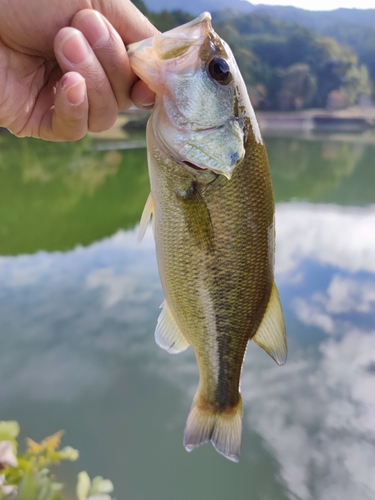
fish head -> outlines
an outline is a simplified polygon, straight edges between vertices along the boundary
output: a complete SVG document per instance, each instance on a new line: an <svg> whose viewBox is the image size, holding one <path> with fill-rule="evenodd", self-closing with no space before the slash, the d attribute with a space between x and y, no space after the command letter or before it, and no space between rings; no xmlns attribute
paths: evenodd
<svg viewBox="0 0 375 500"><path fill-rule="evenodd" d="M151 122L155 138L160 148L176 161L183 163L189 168L203 169L230 178L235 168L242 160L245 154L244 146L249 122L243 102L243 94L248 94L230 47L215 32L212 27L210 14L205 12L196 19L186 24L143 41L128 46L128 54L133 71L157 94Z"/></svg>

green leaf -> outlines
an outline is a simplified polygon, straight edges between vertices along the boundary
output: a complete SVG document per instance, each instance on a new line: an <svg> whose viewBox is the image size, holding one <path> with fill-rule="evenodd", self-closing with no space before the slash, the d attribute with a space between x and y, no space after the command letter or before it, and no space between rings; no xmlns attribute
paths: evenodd
<svg viewBox="0 0 375 500"><path fill-rule="evenodd" d="M39 486L34 475L31 473L26 473L23 478L20 484L18 492L18 500L38 500L38 492Z"/></svg>
<svg viewBox="0 0 375 500"><path fill-rule="evenodd" d="M51 500L55 498L61 498L56 494L57 492L54 486L57 483L46 483L40 490L39 494L38 495L35 499L36 500Z"/></svg>

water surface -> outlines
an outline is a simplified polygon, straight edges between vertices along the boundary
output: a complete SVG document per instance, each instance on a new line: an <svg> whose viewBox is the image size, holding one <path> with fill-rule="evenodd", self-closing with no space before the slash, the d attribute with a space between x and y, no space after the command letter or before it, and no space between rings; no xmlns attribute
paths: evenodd
<svg viewBox="0 0 375 500"><path fill-rule="evenodd" d="M229 498L264 500L373 500L375 496L375 146L358 139L266 138L275 188L277 235L276 277L284 309L289 343L289 361L280 368L255 344L250 344L243 372L244 427L241 463L229 463L207 444L188 455L182 445L182 432L199 376L191 348L178 356L170 356L154 344L153 333L163 296L158 277L151 231L147 232L140 248L136 249L136 227L149 190L145 149L107 151L87 139L75 144L52 144L0 135L0 419L18 419L25 435L38 440L60 429L66 429L64 442L80 449L80 461L63 466L60 473L67 482L66 499L73 498L75 475L81 470L112 479L117 500L223 500Z"/></svg>

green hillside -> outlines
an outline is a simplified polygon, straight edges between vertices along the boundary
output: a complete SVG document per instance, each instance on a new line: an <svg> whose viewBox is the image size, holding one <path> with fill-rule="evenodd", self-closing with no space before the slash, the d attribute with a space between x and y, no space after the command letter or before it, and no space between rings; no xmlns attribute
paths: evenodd
<svg viewBox="0 0 375 500"><path fill-rule="evenodd" d="M366 65L369 71L372 81L375 82L375 9L359 10L361 9L345 9L343 8L332 11L310 11L291 7L258 5L255 12L261 14L266 14L278 19L296 23L300 25L313 30L319 35L333 38L342 45L350 47L356 54L360 63ZM217 13L217 17L222 18L228 15L228 12L222 11Z"/></svg>
<svg viewBox="0 0 375 500"><path fill-rule="evenodd" d="M324 107L334 99L338 99L341 105L355 105L362 96L371 96L373 89L367 66L359 62L358 57L351 47L339 44L334 38L319 35L314 31L293 21L278 19L268 14L254 13L239 16L233 15L217 16L214 26L220 36L228 42L233 51L250 92L253 103L258 109L290 110L314 107ZM192 16L181 11L150 12L141 0L134 0L135 4L161 31L165 31L190 20ZM368 51L362 53L362 60L374 65L374 80L375 78L375 58L372 58L371 37L368 43Z"/></svg>
<svg viewBox="0 0 375 500"><path fill-rule="evenodd" d="M353 50L340 44L332 38L319 36L314 31L290 21L283 21L265 14L250 14L220 22L214 25L218 32L230 45L236 57L247 84L259 88L259 107L267 109L280 109L284 110L326 106L328 97L332 91L339 92L348 105L356 104L361 96L371 94L372 86L366 66L358 64L358 58Z"/></svg>

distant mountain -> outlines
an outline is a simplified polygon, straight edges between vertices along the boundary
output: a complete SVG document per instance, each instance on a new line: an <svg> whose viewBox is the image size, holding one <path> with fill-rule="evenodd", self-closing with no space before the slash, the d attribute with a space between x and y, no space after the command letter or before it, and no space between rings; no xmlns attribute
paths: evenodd
<svg viewBox="0 0 375 500"><path fill-rule="evenodd" d="M320 32L330 26L341 23L350 24L360 26L370 26L375 27L375 9L369 9L363 10L342 8L330 11L311 11L293 7L281 6L275 6L260 5L252 7L254 12L268 14L283 20L292 21L309 28L313 29L318 32Z"/></svg>
<svg viewBox="0 0 375 500"><path fill-rule="evenodd" d="M291 22L315 31L319 35L333 38L338 41L341 45L350 47L357 55L360 63L366 65L368 69L375 87L375 8L362 10L341 8L331 11L310 11L289 6L279 6L255 5L245 0L191 0L187 2L183 0L143 0L149 11L158 12L164 9L168 11L176 10L186 12L194 17L205 11L211 12L214 23L225 23L233 19L251 14L267 15L282 21Z"/></svg>
<svg viewBox="0 0 375 500"><path fill-rule="evenodd" d="M283 20L289 20L320 32L329 26L339 23L345 23L360 26L372 26L375 30L375 9L350 9L342 8L331 11L313 11L287 6L281 6L255 5L245 0L191 0L187 2L184 0L144 0L145 4L150 11L157 12L163 10L181 10L189 13L193 15L198 15L204 11L208 11L215 14L219 11L226 10L228 15L232 17L242 13L259 13L268 14Z"/></svg>
<svg viewBox="0 0 375 500"><path fill-rule="evenodd" d="M187 2L183 0L144 0L145 4L150 11L157 12L161 10L166 10L170 11L175 10L182 10L197 16L205 11L211 12L231 8L239 12L251 12L254 6L245 0L191 0Z"/></svg>

